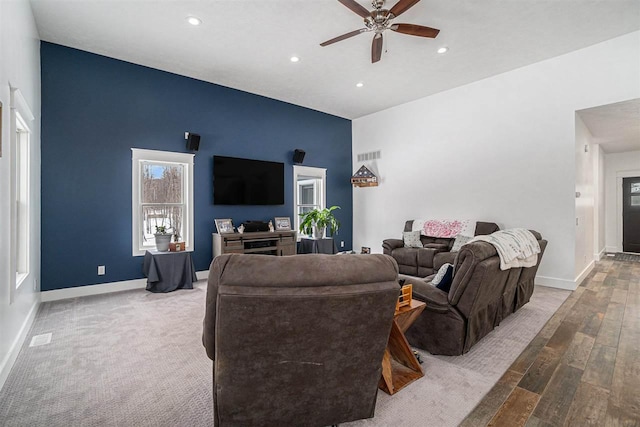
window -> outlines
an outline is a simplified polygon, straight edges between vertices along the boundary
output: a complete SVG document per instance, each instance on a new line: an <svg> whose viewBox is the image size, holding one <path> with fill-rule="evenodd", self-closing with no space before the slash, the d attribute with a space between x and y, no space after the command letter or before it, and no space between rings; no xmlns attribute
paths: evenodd
<svg viewBox="0 0 640 427"><path fill-rule="evenodd" d="M300 220L300 214L316 209L323 209L326 205L326 169L302 166L294 166L294 222L295 230L299 230Z"/></svg>
<svg viewBox="0 0 640 427"><path fill-rule="evenodd" d="M193 154L179 153L138 149L133 148L132 154L132 252L134 256L143 255L146 250L155 248L155 239L156 227L162 226L171 234L176 234L185 242L187 250L194 250L193 215Z"/></svg>
<svg viewBox="0 0 640 427"><path fill-rule="evenodd" d="M32 201L34 197L31 179L31 175L34 171L31 166L32 158L32 123L35 119L27 103L19 89L10 86L10 148L9 152L10 164L10 198L12 205L10 212L11 243L10 262L12 279L9 294L9 301L14 302L17 289L27 282L33 267L32 245L33 233L33 206Z"/></svg>
<svg viewBox="0 0 640 427"><path fill-rule="evenodd" d="M29 129L25 121L20 114L16 112L15 158L16 162L15 174L16 232L16 288L20 286L29 273L30 257L29 242L30 244L30 187L30 134Z"/></svg>

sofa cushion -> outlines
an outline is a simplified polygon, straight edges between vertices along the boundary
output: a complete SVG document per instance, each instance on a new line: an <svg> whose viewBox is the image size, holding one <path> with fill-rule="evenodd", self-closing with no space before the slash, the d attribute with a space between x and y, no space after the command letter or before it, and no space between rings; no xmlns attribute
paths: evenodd
<svg viewBox="0 0 640 427"><path fill-rule="evenodd" d="M403 234L404 247L415 248L422 248L423 245L420 239L420 231L404 231Z"/></svg>
<svg viewBox="0 0 640 427"><path fill-rule="evenodd" d="M417 256L418 250L414 248L408 248L405 247L401 248L394 249L392 254L394 259L396 260L398 264L402 265L406 265L413 266L417 267Z"/></svg>
<svg viewBox="0 0 640 427"><path fill-rule="evenodd" d="M431 284L435 286L439 289L445 292L449 292L451 286L453 274L453 265L448 263L442 266L431 282Z"/></svg>
<svg viewBox="0 0 640 427"><path fill-rule="evenodd" d="M427 243L422 246L425 248L438 249L444 251L448 251L449 245L444 243Z"/></svg>
<svg viewBox="0 0 640 427"><path fill-rule="evenodd" d="M455 238L455 240L453 246L451 250L452 251L459 251L462 246L470 241L473 237L460 234Z"/></svg>
<svg viewBox="0 0 640 427"><path fill-rule="evenodd" d="M441 252L441 249L424 248L417 250L417 267L424 267L432 269L433 267L433 259L435 254ZM427 275L432 273L427 273L429 274L419 275L422 276Z"/></svg>

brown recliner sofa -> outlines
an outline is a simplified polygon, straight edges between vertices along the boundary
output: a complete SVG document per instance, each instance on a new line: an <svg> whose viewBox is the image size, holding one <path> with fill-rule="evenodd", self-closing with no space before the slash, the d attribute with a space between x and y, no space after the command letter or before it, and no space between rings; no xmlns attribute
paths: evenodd
<svg viewBox="0 0 640 427"><path fill-rule="evenodd" d="M453 238L437 238L426 236L420 236L423 248L404 247L404 241L401 239L387 239L382 242L383 253L392 256L398 264L400 273L417 277L426 277L436 272L444 263L453 263L457 252L451 252L455 239ZM477 222L474 236L487 235L499 230L499 226L492 222ZM409 220L405 222L404 231L412 231L413 220Z"/></svg>
<svg viewBox="0 0 640 427"><path fill-rule="evenodd" d="M534 267L500 270L500 260L494 245L481 241L473 242L463 246L455 259L453 279L449 293L443 291L430 284L431 276L424 281L417 278L401 275L400 278L413 285L413 298L426 302L426 308L405 334L410 344L434 354L451 355L460 355L468 352L473 345L499 325L503 319L520 308L529 301L534 289L534 280L547 243L538 232L532 231L541 248L537 263Z"/></svg>
<svg viewBox="0 0 640 427"><path fill-rule="evenodd" d="M388 340L399 290L397 265L393 259L384 255L303 255L284 257L233 254L217 256L213 261L209 272L203 339L207 354L213 361L214 383L214 414L216 426L326 426L373 416L383 355Z"/></svg>

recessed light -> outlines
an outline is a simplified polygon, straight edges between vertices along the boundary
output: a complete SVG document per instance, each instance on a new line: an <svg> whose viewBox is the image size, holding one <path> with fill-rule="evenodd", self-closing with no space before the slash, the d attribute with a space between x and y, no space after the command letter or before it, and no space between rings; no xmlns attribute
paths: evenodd
<svg viewBox="0 0 640 427"><path fill-rule="evenodd" d="M187 18L188 23L194 26L197 26L201 24L202 22L199 18L191 16Z"/></svg>
<svg viewBox="0 0 640 427"><path fill-rule="evenodd" d="M364 86L364 83L362 82L358 82L356 85L356 87L360 88Z"/></svg>
<svg viewBox="0 0 640 427"><path fill-rule="evenodd" d="M437 50L437 53L442 54L446 53L449 50L448 47L442 47Z"/></svg>
<svg viewBox="0 0 640 427"><path fill-rule="evenodd" d="M295 63L300 61L300 58L296 56L292 56L290 59L291 62Z"/></svg>

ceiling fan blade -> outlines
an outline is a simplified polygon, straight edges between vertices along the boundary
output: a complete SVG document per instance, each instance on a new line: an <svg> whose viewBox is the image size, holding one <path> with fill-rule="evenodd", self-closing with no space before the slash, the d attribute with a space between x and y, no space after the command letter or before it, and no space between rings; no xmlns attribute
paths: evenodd
<svg viewBox="0 0 640 427"><path fill-rule="evenodd" d="M361 5L354 0L338 0L338 1L351 10L357 14L364 18L366 18L370 16L370 12Z"/></svg>
<svg viewBox="0 0 640 427"><path fill-rule="evenodd" d="M367 31L369 31L365 28L357 30L356 30L339 36L321 43L320 46L324 47L331 44L341 41L359 34Z"/></svg>
<svg viewBox="0 0 640 427"><path fill-rule="evenodd" d="M410 8L420 1L421 0L400 0L390 9L389 13L396 17L403 13Z"/></svg>
<svg viewBox="0 0 640 427"><path fill-rule="evenodd" d="M372 48L372 63L374 63L378 62L381 58L382 51L383 45L383 37L381 33L376 33L376 34L373 39Z"/></svg>
<svg viewBox="0 0 640 427"><path fill-rule="evenodd" d="M410 24L394 24L389 27L392 31L394 31L405 34L411 35L431 38L435 38L438 34L440 30L428 27L418 25Z"/></svg>

